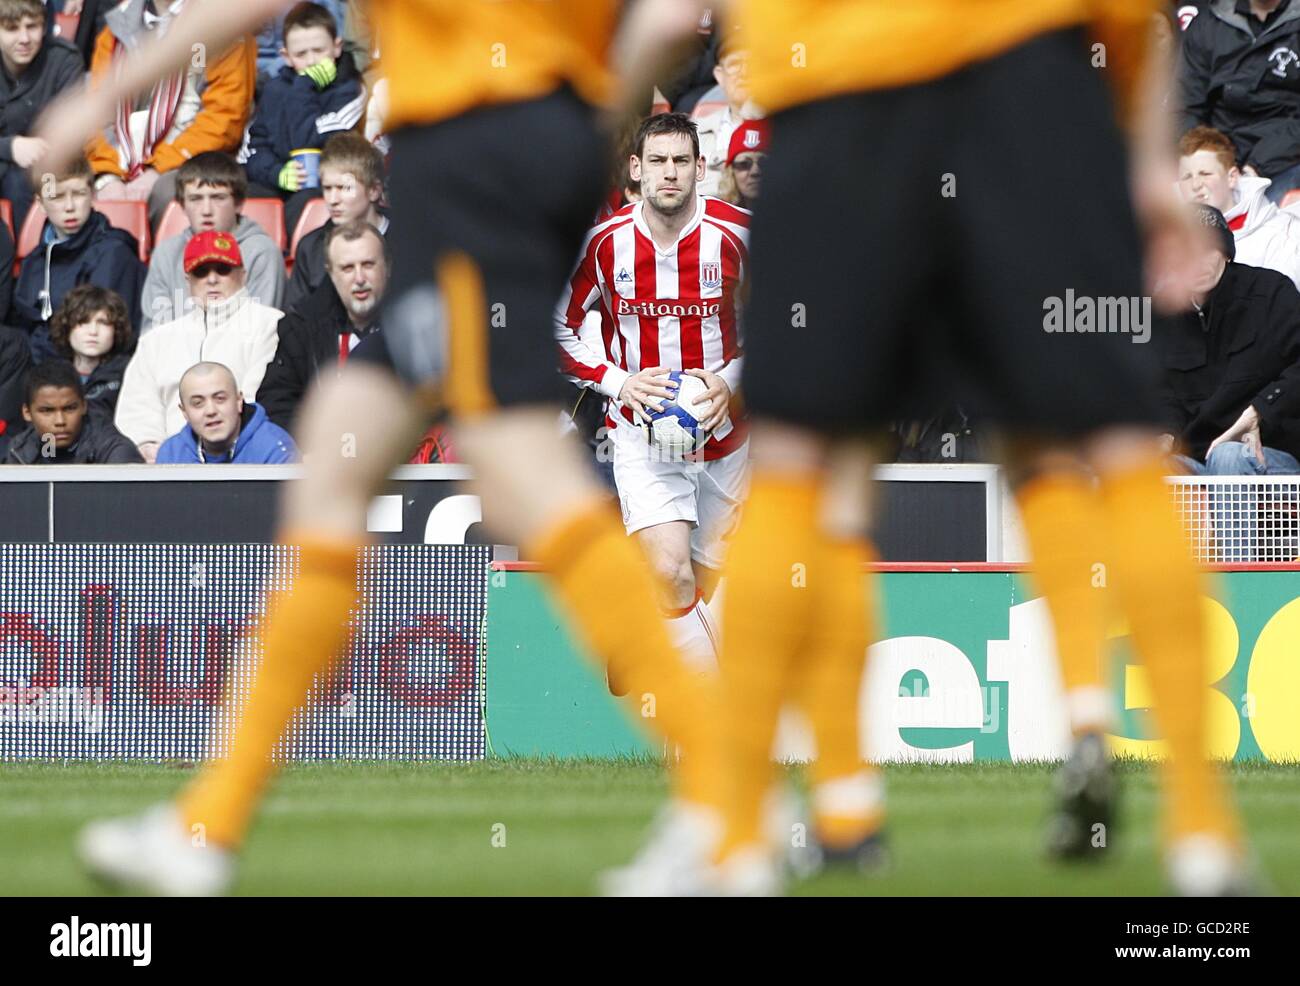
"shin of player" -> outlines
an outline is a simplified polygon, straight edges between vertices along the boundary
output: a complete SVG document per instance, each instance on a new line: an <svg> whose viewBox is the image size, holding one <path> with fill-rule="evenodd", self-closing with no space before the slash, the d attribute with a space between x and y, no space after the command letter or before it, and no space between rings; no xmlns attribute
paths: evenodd
<svg viewBox="0 0 1300 986"><path fill-rule="evenodd" d="M773 889L775 877L763 808L773 777L771 758L777 719L786 702L799 701L811 722L818 750L813 769L813 805L818 838L829 857L852 857L875 844L883 819L883 792L876 772L862 761L859 731L859 701L870 623L863 568L872 555L865 535L869 455L860 444L837 445L797 428L759 421L755 429L755 468L750 496L728 557L725 607L723 724L727 758L726 837L719 855L724 886L733 891Z"/></svg>

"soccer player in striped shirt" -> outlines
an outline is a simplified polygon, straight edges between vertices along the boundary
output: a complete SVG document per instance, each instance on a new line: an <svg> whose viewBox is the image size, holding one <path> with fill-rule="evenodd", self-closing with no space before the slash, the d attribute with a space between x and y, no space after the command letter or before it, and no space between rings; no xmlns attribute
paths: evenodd
<svg viewBox="0 0 1300 986"><path fill-rule="evenodd" d="M699 196L696 189L705 167L694 123L685 114L663 113L644 119L634 139L629 173L640 185L641 199L592 228L555 316L563 369L577 382L610 400L607 416L614 472L625 528L641 542L662 585L660 602L677 645L701 670L716 670L715 631L708 605L722 566L724 538L735 526L746 479L747 429L744 420L731 421L730 407L742 370L738 295L746 278L749 212L716 198ZM652 447L638 425L649 421L646 410L660 410L659 399L671 396L670 369L703 379L710 408L701 423L712 437L694 457L667 456ZM578 335L588 312L599 309L603 352L594 351Z"/></svg>

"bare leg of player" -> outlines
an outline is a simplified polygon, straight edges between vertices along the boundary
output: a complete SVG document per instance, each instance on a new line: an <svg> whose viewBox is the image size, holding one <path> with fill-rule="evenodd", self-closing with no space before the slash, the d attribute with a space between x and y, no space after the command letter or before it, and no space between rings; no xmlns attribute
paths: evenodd
<svg viewBox="0 0 1300 986"><path fill-rule="evenodd" d="M554 409L509 408L455 422L458 447L474 470L487 521L499 535L521 546L525 556L542 564L550 576L549 585L591 647L591 651L608 662L611 673L628 691L646 726L683 753L675 779L675 799L640 856L631 865L607 875L604 891L615 894L688 893L720 837L718 724L709 679L692 673L680 658L653 603L659 591L636 541L627 537L616 513L587 467L580 447L557 434Z"/></svg>
<svg viewBox="0 0 1300 986"><path fill-rule="evenodd" d="M786 701L800 700L811 718L818 748L813 797L818 830L832 855L857 859L859 849L873 846L883 820L883 801L878 778L862 763L858 727L858 697L869 635L862 566L872 557L866 539L868 459L861 443L838 447L815 433L769 422L757 422L753 431L751 492L728 558L723 641L724 697L722 718L728 759L727 830L717 868L718 889L731 893L766 893L779 889L779 872L764 809L773 781L771 756L778 715Z"/></svg>
<svg viewBox="0 0 1300 986"><path fill-rule="evenodd" d="M692 668L704 674L717 671L718 661L713 620L696 580L695 567L691 558L691 525L685 521L676 520L639 530L635 535L645 553L660 586L659 604L675 646Z"/></svg>
<svg viewBox="0 0 1300 986"><path fill-rule="evenodd" d="M423 422L405 388L389 373L359 364L336 378L322 377L302 409L299 436L304 458L304 479L287 486L278 541L300 546L300 569L292 590L268 606L262 661L240 714L227 756L209 763L174 805L164 806L139 819L94 823L81 833L80 855L93 874L150 893L194 895L224 893L233 879L233 863L273 769L270 755L296 707L302 703L316 675L325 670L347 641L350 614L356 605L357 552L365 540L366 507L390 469L415 444Z"/></svg>

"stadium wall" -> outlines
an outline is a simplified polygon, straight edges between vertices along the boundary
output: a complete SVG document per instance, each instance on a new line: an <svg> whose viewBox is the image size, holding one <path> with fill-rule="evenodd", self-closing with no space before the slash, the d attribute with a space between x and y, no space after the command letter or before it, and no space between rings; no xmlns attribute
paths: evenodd
<svg viewBox="0 0 1300 986"><path fill-rule="evenodd" d="M1007 566L885 566L879 580L883 640L871 648L862 704L864 754L880 759L952 762L1053 759L1065 754L1067 737L1061 688L1044 601L1031 593L1023 572ZM616 756L649 751L546 598L540 574L525 564L496 564L489 593L488 748L497 755ZM1210 748L1215 756L1240 760L1300 760L1300 661L1293 642L1300 640L1300 571L1242 567L1214 575L1214 597L1202 600L1212 654L1208 679ZM1126 628L1117 621L1111 632L1117 751L1140 757L1159 756L1160 744L1152 738L1145 673L1132 662ZM788 716L778 742L780 756L807 757L812 747L797 716Z"/></svg>

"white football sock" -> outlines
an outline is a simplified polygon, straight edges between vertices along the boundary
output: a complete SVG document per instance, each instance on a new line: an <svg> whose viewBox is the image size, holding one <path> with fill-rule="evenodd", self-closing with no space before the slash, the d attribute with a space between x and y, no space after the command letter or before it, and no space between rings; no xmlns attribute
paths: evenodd
<svg viewBox="0 0 1300 986"><path fill-rule="evenodd" d="M688 667L700 673L716 673L718 669L718 655L715 630L712 618L703 599L699 599L684 615L666 620L671 638L681 653Z"/></svg>

